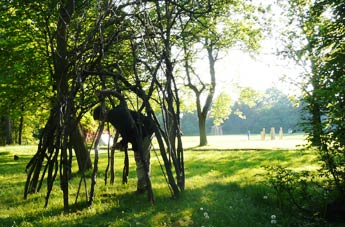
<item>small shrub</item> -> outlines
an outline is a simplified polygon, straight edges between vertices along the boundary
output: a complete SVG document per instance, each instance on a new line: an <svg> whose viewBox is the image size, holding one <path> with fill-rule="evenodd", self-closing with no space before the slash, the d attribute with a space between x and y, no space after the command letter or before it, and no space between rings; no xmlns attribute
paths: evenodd
<svg viewBox="0 0 345 227"><path fill-rule="evenodd" d="M287 207L291 207L291 204L299 210L304 214L307 214L315 217L320 215L324 209L325 206L326 196L325 190L320 186L316 180L317 173L309 171L302 171L298 172L281 166L265 166L264 168L267 172L265 176L267 182L269 186L273 188L276 194L278 202L280 208Z"/></svg>

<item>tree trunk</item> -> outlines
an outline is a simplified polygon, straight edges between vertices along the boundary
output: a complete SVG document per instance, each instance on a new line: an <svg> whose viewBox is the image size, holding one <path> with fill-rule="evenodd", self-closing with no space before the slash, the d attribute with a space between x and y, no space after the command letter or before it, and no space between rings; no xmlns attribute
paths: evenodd
<svg viewBox="0 0 345 227"><path fill-rule="evenodd" d="M12 127L11 120L7 117L5 117L5 134L6 142L4 143L8 144L12 144L12 135L11 137L12 131Z"/></svg>
<svg viewBox="0 0 345 227"><path fill-rule="evenodd" d="M79 173L84 171L92 168L92 164L85 140L82 130L79 124L72 130L71 135L71 144L74 150L77 160L79 169Z"/></svg>
<svg viewBox="0 0 345 227"><path fill-rule="evenodd" d="M311 142L313 146L321 147L322 143L321 139L322 131L322 124L321 119L322 113L321 109L320 100L318 93L321 89L321 81L319 73L316 70L316 65L314 61L312 61L312 75L311 82L313 89L311 100L312 101L310 109L312 117L311 121L312 125L312 135Z"/></svg>
<svg viewBox="0 0 345 227"><path fill-rule="evenodd" d="M315 146L319 147L322 145L321 140L322 129L321 122L321 114L320 107L317 103L313 103L312 106L312 128L313 126L312 133L313 135L311 141L313 146Z"/></svg>
<svg viewBox="0 0 345 227"><path fill-rule="evenodd" d="M204 105L202 109L202 111L198 110L199 125L200 141L200 146L204 146L207 145L206 121L207 115L211 107L215 91L216 83L215 71L215 67L216 57L214 56L212 42L207 48L209 64L210 72L210 79L211 81L207 97ZM198 97L198 102L200 102L199 98ZM208 43L207 39L205 43Z"/></svg>
<svg viewBox="0 0 345 227"><path fill-rule="evenodd" d="M207 139L206 126L206 116L205 116L202 114L198 114L199 130L199 146L206 146L208 143Z"/></svg>
<svg viewBox="0 0 345 227"><path fill-rule="evenodd" d="M22 139L23 129L24 119L23 115L21 115L19 125L19 127L18 132L19 130L18 139L18 144L21 145L22 143Z"/></svg>
<svg viewBox="0 0 345 227"><path fill-rule="evenodd" d="M69 70L70 65L69 64L68 41L68 31L70 22L75 9L75 0L65 0L60 6L59 13L59 17L57 25L56 47L56 51L54 54L54 71L53 78L56 85L57 108L60 112L58 117L59 121L58 131L56 141L62 143L60 159L60 184L63 192L64 204L64 211L68 212L69 208L68 193L68 175L69 169L67 157L67 151L69 140L68 136L70 135L71 131L70 127L72 124L73 120L71 115L73 111L73 98L69 90L70 86L69 81L70 77Z"/></svg>

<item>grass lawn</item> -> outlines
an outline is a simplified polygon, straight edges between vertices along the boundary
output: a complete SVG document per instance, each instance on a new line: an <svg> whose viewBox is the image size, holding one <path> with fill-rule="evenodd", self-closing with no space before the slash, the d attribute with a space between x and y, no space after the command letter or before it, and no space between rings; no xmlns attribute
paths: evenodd
<svg viewBox="0 0 345 227"><path fill-rule="evenodd" d="M281 140L277 135L275 140L271 140L270 136L266 134L265 140L261 140L261 136L257 134L251 135L248 140L248 135L244 134L242 135L235 135L213 136L208 136L208 145L204 147L197 147L199 143L199 138L194 136L182 136L184 147L185 149L202 150L230 150L228 149L237 150L251 150L249 149L261 150L284 149L293 150L297 147L305 144L304 135L302 134L290 134L284 135Z"/></svg>
<svg viewBox="0 0 345 227"><path fill-rule="evenodd" d="M156 155L152 152L152 179L154 193L156 201L155 205L150 205L146 195L135 195L136 184L135 167L133 153L130 151L130 170L129 181L127 185L121 185L123 153L119 152L115 154L116 177L114 185L104 184L104 173L107 161L107 155L105 151L100 154L99 171L97 176L96 197L93 205L90 209L85 206L85 191L84 187L76 205L74 204L80 176L75 174L69 184L71 210L70 214L63 214L62 192L59 187L59 182L56 182L47 208L44 208L45 190L45 184L40 192L29 196L27 200L23 200L23 192L26 179L25 166L35 152L36 146L10 146L0 147L0 226L138 226L213 226L217 227L234 226L334 226L326 222L316 222L293 209L288 205L283 205L279 207L273 191L263 182L263 178L260 174L264 173L263 165L281 165L297 170L309 170L318 168L315 154L310 151L280 148L279 150L258 147L250 149L244 149L236 150L226 149L224 144L218 144L223 138L214 137L208 141L217 140L216 144L211 144L207 150L185 150L186 190L176 199L172 199L166 182L164 178ZM194 147L193 143L197 144L197 137L185 138L187 146ZM246 142L228 136L225 141L241 144ZM13 154L19 155L19 160L13 160ZM272 215L275 215L276 224L272 224ZM269 143L272 141L255 141ZM72 170L77 171L76 164ZM90 188L90 179L87 186Z"/></svg>

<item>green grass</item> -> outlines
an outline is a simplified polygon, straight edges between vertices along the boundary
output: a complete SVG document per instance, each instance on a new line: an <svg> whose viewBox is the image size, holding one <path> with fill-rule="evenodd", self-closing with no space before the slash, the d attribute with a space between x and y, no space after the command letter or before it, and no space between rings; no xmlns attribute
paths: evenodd
<svg viewBox="0 0 345 227"><path fill-rule="evenodd" d="M302 216L289 207L278 208L273 191L265 184L260 174L264 173L262 165L280 165L292 168L296 170L309 169L314 169L318 167L315 156L311 151L289 150L216 150L196 151L189 150L185 151L186 188L177 199L172 199L167 185L154 152L152 152L152 182L156 201L155 205L150 205L146 195L137 195L133 194L136 188L135 166L132 152L130 152L130 169L129 182L126 186L121 183L123 153L116 153L116 177L114 185L104 185L104 171L106 166L107 154L103 151L100 155L100 166L97 178L96 195L93 206L89 209L85 205L85 191L83 187L77 205L73 205L80 177L76 173L69 184L71 210L70 214L63 214L63 208L62 193L57 182L56 182L47 208L44 208L45 190L45 185L39 193L29 196L27 200L23 200L23 194L26 177L25 166L35 152L36 146L7 146L0 149L0 226L148 226L271 226L271 215L276 215L277 226L318 226L318 224ZM19 155L19 160L13 161L13 154ZM88 179L88 189L91 183ZM74 172L78 168L74 165ZM323 223L327 226L331 224Z"/></svg>

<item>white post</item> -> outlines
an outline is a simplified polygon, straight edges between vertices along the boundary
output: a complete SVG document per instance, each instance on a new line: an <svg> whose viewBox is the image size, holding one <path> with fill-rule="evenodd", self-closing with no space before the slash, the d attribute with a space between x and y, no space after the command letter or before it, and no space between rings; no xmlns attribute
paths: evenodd
<svg viewBox="0 0 345 227"><path fill-rule="evenodd" d="M275 140L275 129L273 126L271 129L271 133L270 131L271 135L271 140Z"/></svg>

